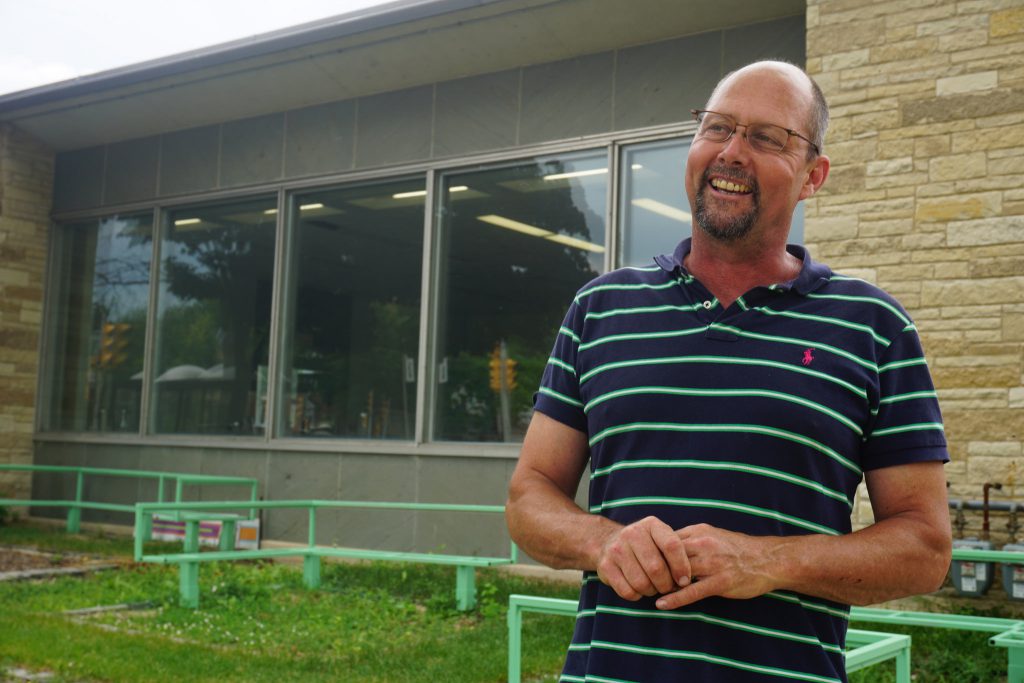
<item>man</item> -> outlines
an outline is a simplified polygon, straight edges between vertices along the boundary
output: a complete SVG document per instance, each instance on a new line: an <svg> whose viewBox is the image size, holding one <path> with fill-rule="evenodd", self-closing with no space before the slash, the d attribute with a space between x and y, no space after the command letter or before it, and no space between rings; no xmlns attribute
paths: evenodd
<svg viewBox="0 0 1024 683"><path fill-rule="evenodd" d="M758 62L731 74L719 84L702 112L687 161L686 188L694 214L694 235L652 266L610 272L579 290L556 341L510 488L507 517L514 540L532 556L553 567L584 569L578 620L561 681L845 681L843 654L849 604L866 604L937 589L948 569L951 542L943 469L947 456L938 406L915 328L897 302L867 282L835 274L786 241L795 205L818 191L827 178L830 160L820 152L829 114L820 90L801 69L781 62ZM851 534L852 496L865 476L876 523ZM588 461L590 468L590 510L580 510L572 498Z"/></svg>

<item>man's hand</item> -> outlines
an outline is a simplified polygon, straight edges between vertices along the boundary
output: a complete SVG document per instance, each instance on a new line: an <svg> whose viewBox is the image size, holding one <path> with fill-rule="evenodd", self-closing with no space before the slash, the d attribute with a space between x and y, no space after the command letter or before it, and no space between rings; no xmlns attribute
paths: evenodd
<svg viewBox="0 0 1024 683"><path fill-rule="evenodd" d="M775 589L769 572L772 543L784 542L779 538L756 537L724 530L705 524L698 524L681 529L675 533L687 551L693 581L688 585L680 584L681 588L663 596L656 602L658 609L671 610L711 596L741 599L756 597Z"/></svg>
<svg viewBox="0 0 1024 683"><path fill-rule="evenodd" d="M596 568L600 579L624 599L634 601L643 597L669 593L689 584L691 579L691 565L682 535L660 520L654 517L649 517L613 531L603 544Z"/></svg>

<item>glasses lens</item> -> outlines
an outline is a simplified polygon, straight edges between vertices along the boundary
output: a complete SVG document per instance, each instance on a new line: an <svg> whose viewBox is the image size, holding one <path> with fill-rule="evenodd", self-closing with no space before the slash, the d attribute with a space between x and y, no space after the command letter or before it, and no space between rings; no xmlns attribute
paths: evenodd
<svg viewBox="0 0 1024 683"><path fill-rule="evenodd" d="M752 146L763 151L779 152L784 148L789 138L789 134L785 129L775 125L769 124L751 124L747 130L747 137Z"/></svg>
<svg viewBox="0 0 1024 683"><path fill-rule="evenodd" d="M723 115L711 112L705 112L700 119L700 134L708 140L716 142L727 140L735 129L735 122Z"/></svg>

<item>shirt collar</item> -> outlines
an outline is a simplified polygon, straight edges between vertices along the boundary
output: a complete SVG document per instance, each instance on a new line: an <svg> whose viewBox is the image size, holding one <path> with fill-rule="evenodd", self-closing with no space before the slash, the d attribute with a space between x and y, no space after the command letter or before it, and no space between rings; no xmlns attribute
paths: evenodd
<svg viewBox="0 0 1024 683"><path fill-rule="evenodd" d="M800 245L788 244L787 250L802 261L802 266L800 272L795 279L784 283L778 283L775 288L786 290L792 289L802 296L814 291L829 281L832 271L827 265L814 261L806 248ZM670 273L678 273L684 275L690 275L683 264L685 258L690 251L692 238L686 238L678 244L672 253L656 256L654 260L662 269Z"/></svg>

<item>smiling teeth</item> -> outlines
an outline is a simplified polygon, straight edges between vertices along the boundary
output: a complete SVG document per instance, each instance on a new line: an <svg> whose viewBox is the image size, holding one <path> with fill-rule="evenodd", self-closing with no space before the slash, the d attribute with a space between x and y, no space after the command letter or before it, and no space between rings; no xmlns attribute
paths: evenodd
<svg viewBox="0 0 1024 683"><path fill-rule="evenodd" d="M733 192L746 193L750 192L750 188L745 185L733 183L729 181L717 179L713 179L710 184L717 189Z"/></svg>

